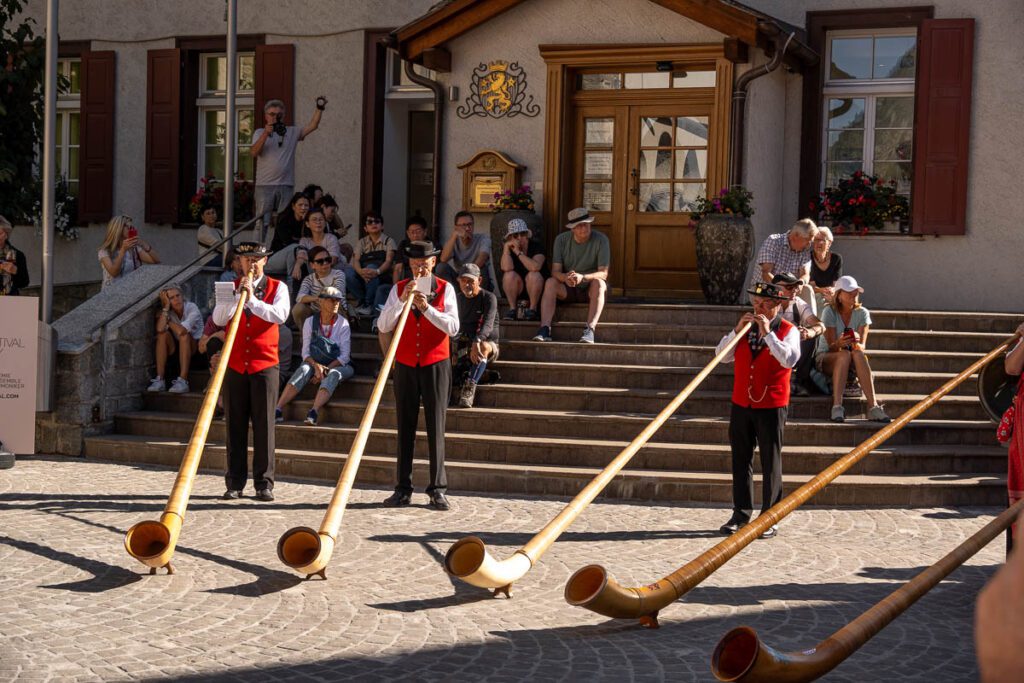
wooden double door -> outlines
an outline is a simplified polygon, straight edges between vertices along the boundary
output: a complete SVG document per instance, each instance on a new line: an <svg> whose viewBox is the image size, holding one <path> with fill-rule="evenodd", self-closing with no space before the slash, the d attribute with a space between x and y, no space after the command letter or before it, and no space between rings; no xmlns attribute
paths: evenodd
<svg viewBox="0 0 1024 683"><path fill-rule="evenodd" d="M716 193L724 173L720 160L722 132L716 129L713 103L685 101L650 104L580 104L576 105L572 149L572 205L586 207L596 218L593 226L610 237L612 256L610 279L614 292L641 296L700 296L694 230L689 226L695 202L710 188Z"/></svg>

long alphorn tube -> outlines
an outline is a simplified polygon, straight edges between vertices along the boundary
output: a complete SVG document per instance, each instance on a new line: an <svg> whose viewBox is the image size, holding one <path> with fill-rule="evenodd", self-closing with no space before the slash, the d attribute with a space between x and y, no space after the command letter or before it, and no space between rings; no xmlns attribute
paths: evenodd
<svg viewBox="0 0 1024 683"><path fill-rule="evenodd" d="M296 527L285 532L279 540L277 548L278 556L284 564L307 575L307 579L317 574L326 579L326 567L333 553L343 516L379 403L382 397L389 373L397 352L398 343L410 312L413 300L411 295L405 302L388 349L341 474L319 530L306 527Z"/></svg>
<svg viewBox="0 0 1024 683"><path fill-rule="evenodd" d="M446 554L445 565L448 572L474 586L493 589L496 597L500 592L510 597L511 584L525 575L544 553L671 416L721 361L744 337L751 324L747 322L736 335L678 395L546 526L512 556L502 561L495 560L487 550L482 540L473 536L464 538L455 543Z"/></svg>
<svg viewBox="0 0 1024 683"><path fill-rule="evenodd" d="M754 630L746 626L733 629L724 636L715 649L712 660L712 672L720 681L789 683L817 680L840 664L932 588L1011 525L1024 508L1023 499L1009 508L940 560L815 647L801 652L781 653L762 643Z"/></svg>
<svg viewBox="0 0 1024 683"><path fill-rule="evenodd" d="M657 628L657 613L696 586L762 534L838 477L989 362L1001 355L1017 339L1015 335L968 367L929 396L909 409L895 420L859 445L739 531L659 581L642 587L622 587L610 577L601 565L588 565L576 571L565 585L564 597L569 604L583 607L604 616L615 618L638 618L644 626Z"/></svg>
<svg viewBox="0 0 1024 683"><path fill-rule="evenodd" d="M242 290L235 312L228 326L218 365L206 390L202 405L170 496L159 521L147 520L132 526L125 535L124 545L130 555L151 568L149 574L155 574L157 568L166 568L169 574L174 572L170 561L174 553L190 495L194 482L229 361L248 295L248 291Z"/></svg>

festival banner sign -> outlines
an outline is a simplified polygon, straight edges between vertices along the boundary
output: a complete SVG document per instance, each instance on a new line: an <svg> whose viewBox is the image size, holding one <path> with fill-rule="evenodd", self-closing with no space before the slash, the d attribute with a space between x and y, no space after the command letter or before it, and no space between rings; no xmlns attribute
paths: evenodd
<svg viewBox="0 0 1024 683"><path fill-rule="evenodd" d="M35 420L37 383L38 345L38 297L0 296L0 440L6 449L17 454L33 454L35 450Z"/></svg>

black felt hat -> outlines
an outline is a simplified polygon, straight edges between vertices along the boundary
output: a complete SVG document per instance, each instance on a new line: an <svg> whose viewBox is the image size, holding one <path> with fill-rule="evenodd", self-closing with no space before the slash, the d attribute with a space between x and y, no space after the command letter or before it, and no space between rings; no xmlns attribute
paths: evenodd
<svg viewBox="0 0 1024 683"><path fill-rule="evenodd" d="M263 257L269 257L272 253L262 244L257 242L247 241L238 243L234 248L234 253L238 256Z"/></svg>
<svg viewBox="0 0 1024 683"><path fill-rule="evenodd" d="M412 241L405 247L404 251L407 258L420 259L436 256L440 254L440 250L435 247L431 241Z"/></svg>
<svg viewBox="0 0 1024 683"><path fill-rule="evenodd" d="M755 296L782 301L788 301L789 299L781 294L779 287L771 283L759 282L751 289L747 290L748 294Z"/></svg>

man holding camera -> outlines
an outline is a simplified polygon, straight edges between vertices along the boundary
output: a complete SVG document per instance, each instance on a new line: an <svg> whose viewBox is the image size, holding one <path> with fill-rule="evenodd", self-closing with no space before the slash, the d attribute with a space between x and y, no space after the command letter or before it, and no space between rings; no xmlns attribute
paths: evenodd
<svg viewBox="0 0 1024 683"><path fill-rule="evenodd" d="M297 144L318 128L327 100L324 96L316 98L316 108L309 123L301 130L294 126L284 125L285 105L281 100L275 99L267 101L264 107L265 125L254 132L250 152L256 163L256 175L254 192L255 214L259 219L257 226L259 241L264 239L263 231L269 224L271 212L286 205L292 195L294 186L294 161Z"/></svg>

